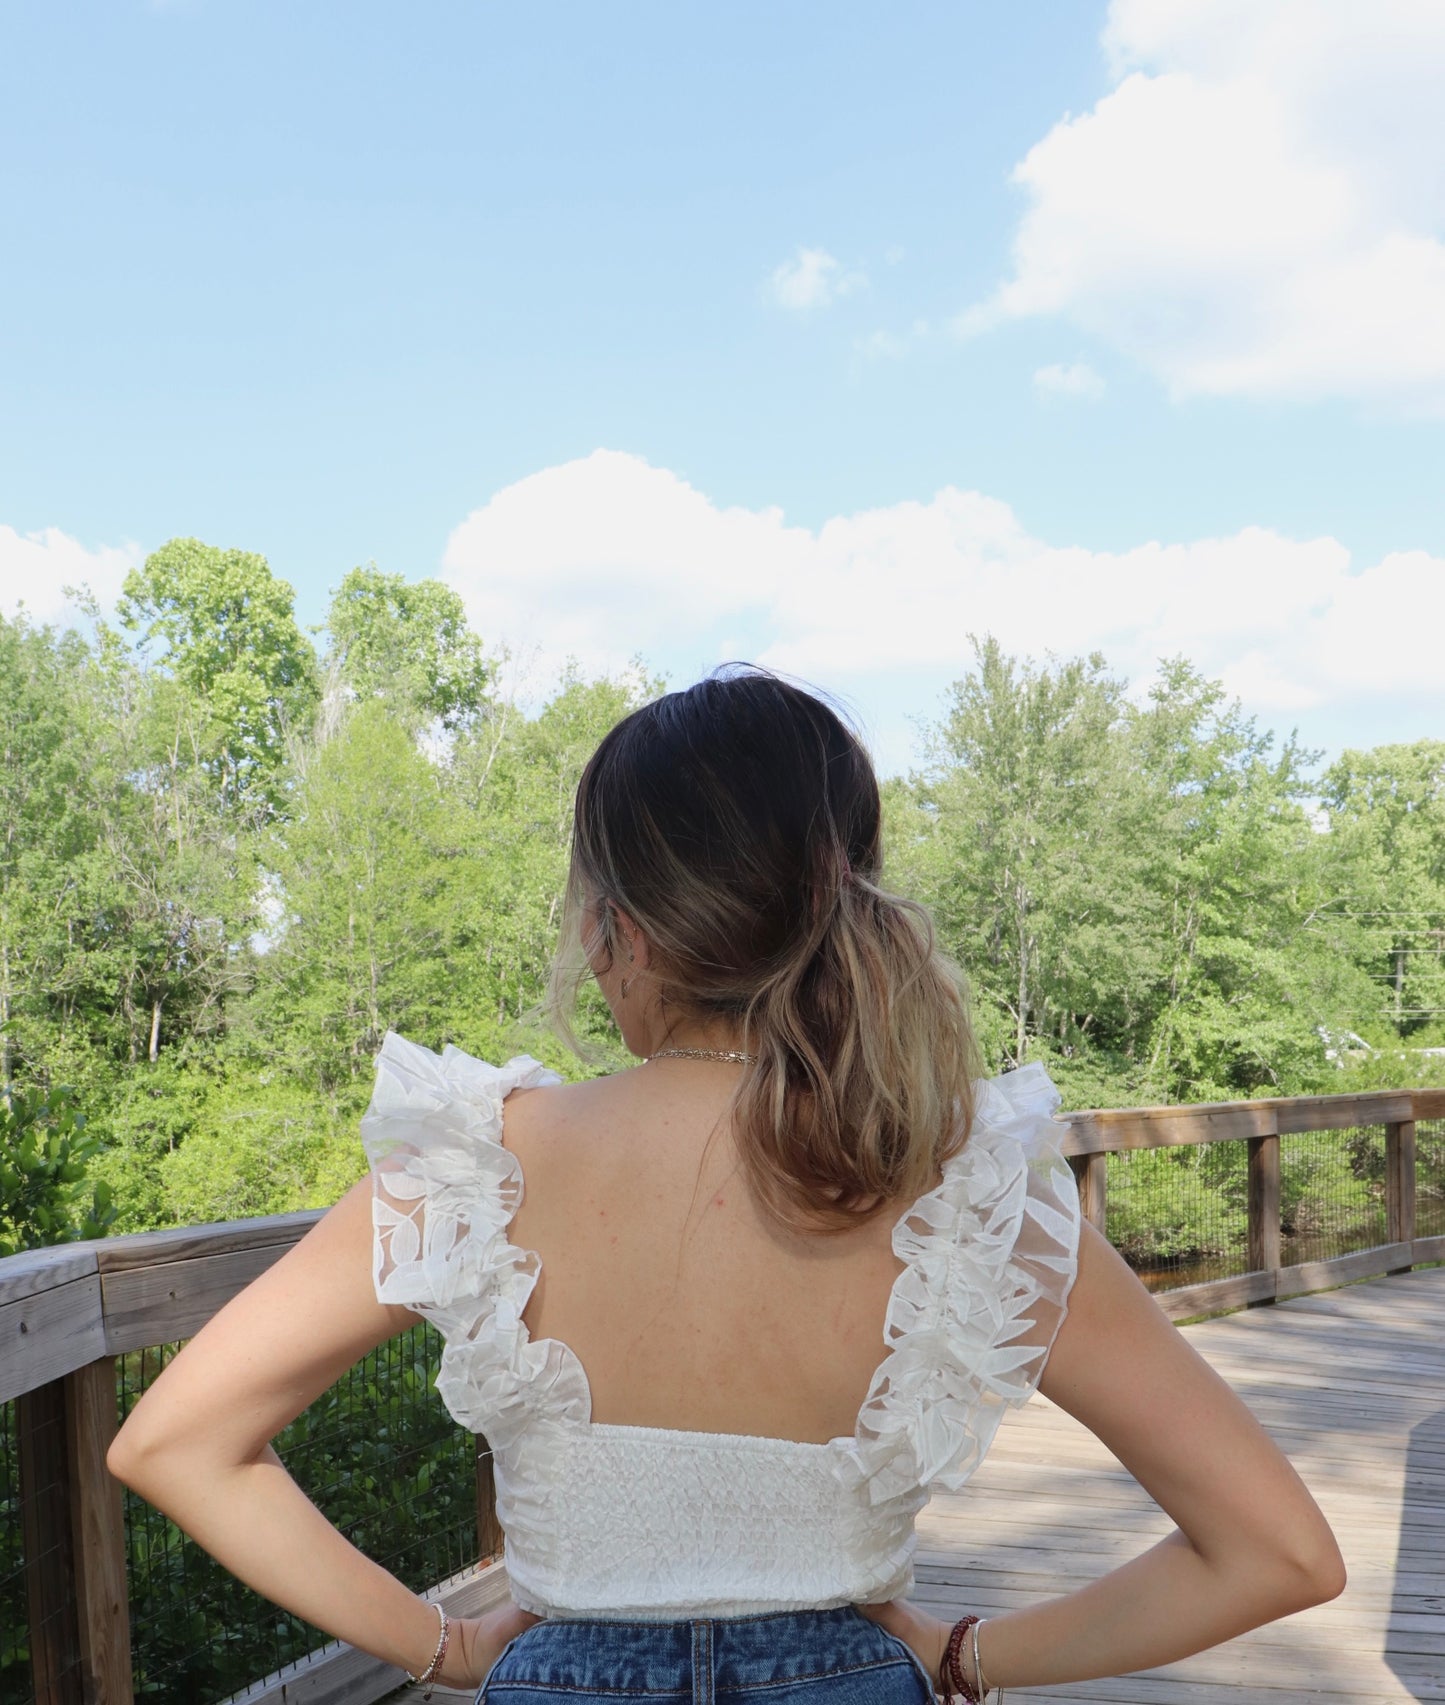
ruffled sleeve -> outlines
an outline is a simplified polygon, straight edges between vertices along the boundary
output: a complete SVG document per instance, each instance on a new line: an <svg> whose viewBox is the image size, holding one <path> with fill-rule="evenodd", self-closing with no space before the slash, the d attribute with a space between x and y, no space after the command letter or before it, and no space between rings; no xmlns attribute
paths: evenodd
<svg viewBox="0 0 1445 1705"><path fill-rule="evenodd" d="M1041 1064L978 1083L974 1124L964 1149L946 1164L942 1182L898 1221L893 1234L894 1253L907 1264L893 1288L884 1329L889 1350L858 1419L854 1455L874 1504L915 1490L958 1490L987 1453L1004 1411L1024 1403L1036 1388L1064 1314L1077 1266L1080 1212L1075 1180L1062 1152L1064 1127L1052 1117L1061 1097Z"/></svg>
<svg viewBox="0 0 1445 1705"><path fill-rule="evenodd" d="M520 1388L534 1384L548 1353L545 1346L529 1346L520 1317L536 1281L538 1259L508 1242L508 1225L523 1196L521 1164L501 1142L503 1101L514 1088L560 1083L560 1077L527 1055L495 1067L449 1045L440 1055L388 1031L377 1059L373 1097L359 1127L373 1180L373 1280L379 1302L404 1305L436 1324L445 1341L436 1387L454 1418L474 1432L490 1431L500 1414L518 1416Z"/></svg>

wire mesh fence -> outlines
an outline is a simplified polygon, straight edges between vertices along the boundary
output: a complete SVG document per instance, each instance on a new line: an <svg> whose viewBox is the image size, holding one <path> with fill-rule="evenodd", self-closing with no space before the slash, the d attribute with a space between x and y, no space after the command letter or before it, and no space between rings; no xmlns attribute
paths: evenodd
<svg viewBox="0 0 1445 1705"><path fill-rule="evenodd" d="M1248 1143L1240 1140L1169 1148L1130 1150L1107 1155L1107 1235L1152 1290L1163 1290L1248 1272ZM1333 1258L1384 1244L1388 1240L1386 1205L1386 1133L1383 1124L1285 1135L1280 1138L1281 1263L1286 1266ZM1445 1122L1421 1122L1417 1127L1417 1237L1445 1233Z"/></svg>
<svg viewBox="0 0 1445 1705"><path fill-rule="evenodd" d="M1445 1235L1445 1119L1418 1122L1416 1135L1417 1153L1416 1236L1421 1237Z"/></svg>
<svg viewBox="0 0 1445 1705"><path fill-rule="evenodd" d="M1384 1127L1377 1125L1284 1135L1280 1140L1281 1263L1286 1266L1334 1258L1387 1242L1386 1195L1386 1136Z"/></svg>
<svg viewBox="0 0 1445 1705"><path fill-rule="evenodd" d="M1228 1141L1168 1148L1127 1150L1107 1155L1106 1190L1107 1235L1151 1290L1162 1290L1248 1271L1248 1158L1245 1140Z"/></svg>
<svg viewBox="0 0 1445 1705"><path fill-rule="evenodd" d="M26 1587L24 1530L19 1479L18 1402L7 1401L0 1406L0 1705L31 1705L34 1698L30 1657L30 1634Z"/></svg>
<svg viewBox="0 0 1445 1705"><path fill-rule="evenodd" d="M420 1324L370 1353L278 1436L274 1447L299 1486L346 1538L416 1591L421 1590L477 1561L475 1438L455 1425L432 1389L442 1341L432 1328ZM331 1641L330 1637L253 1593L144 1500L126 1491L125 1512L131 1595L132 1661L137 1699L219 1701L253 1692L260 1679ZM119 1359L118 1403L122 1418L181 1345L141 1350Z"/></svg>

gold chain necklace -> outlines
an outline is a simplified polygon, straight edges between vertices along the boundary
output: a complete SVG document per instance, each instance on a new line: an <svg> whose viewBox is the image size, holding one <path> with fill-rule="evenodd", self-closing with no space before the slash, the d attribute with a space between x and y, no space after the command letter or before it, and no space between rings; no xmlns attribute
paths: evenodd
<svg viewBox="0 0 1445 1705"><path fill-rule="evenodd" d="M712 1059L746 1064L755 1063L756 1055L738 1051L689 1048L674 1048L663 1050L647 1058L646 1064L660 1058L673 1057L695 1059Z"/></svg>

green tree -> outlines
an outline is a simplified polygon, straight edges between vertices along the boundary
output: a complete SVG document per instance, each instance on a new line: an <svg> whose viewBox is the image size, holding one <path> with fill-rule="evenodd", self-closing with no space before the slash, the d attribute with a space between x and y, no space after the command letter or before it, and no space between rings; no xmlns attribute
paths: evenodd
<svg viewBox="0 0 1445 1705"><path fill-rule="evenodd" d="M456 893L460 926L455 988L458 1040L485 1015L493 1035L520 1038L515 1027L526 1022L544 993L556 940L569 856L573 800L583 767L605 734L621 718L662 691L664 683L637 666L624 676L587 680L571 669L535 717L525 718L501 704L458 744L448 771L448 795L456 816L454 833L464 849ZM584 1032L599 1040L616 1040L601 1000L586 994L581 1017ZM530 1031L525 1044L570 1070L577 1062L555 1051L547 1034Z"/></svg>
<svg viewBox="0 0 1445 1705"><path fill-rule="evenodd" d="M56 991L75 922L76 863L95 839L96 823L86 812L84 794L88 741L80 717L77 684L86 662L85 645L75 636L0 615L0 1084L10 1083L27 1061L33 1073L43 1074Z"/></svg>
<svg viewBox="0 0 1445 1705"><path fill-rule="evenodd" d="M416 713L453 730L478 718L486 704L495 673L476 635L468 628L463 601L453 589L435 580L409 582L399 575L386 575L372 565L350 571L333 597L324 627L329 639L328 661L335 667L343 684L360 699L383 698L403 720Z"/></svg>
<svg viewBox="0 0 1445 1705"><path fill-rule="evenodd" d="M906 862L935 908L947 942L968 970L981 996L984 1038L997 1058L1021 1064L1036 1041L1060 1052L1086 1045L1120 1002L1137 976L1117 946L1121 924L1139 907L1126 833L1132 812L1131 782L1114 736L1124 714L1124 683L1107 674L1101 656L1036 666L1007 657L992 637L975 643L975 669L951 688L945 717L931 732L928 768L916 782L915 800L922 817Z"/></svg>
<svg viewBox="0 0 1445 1705"><path fill-rule="evenodd" d="M1350 956L1359 934L1339 900L1338 877L1328 839L1312 825L1305 803L1313 789L1308 769L1318 757L1289 738L1279 747L1223 690L1180 658L1164 662L1146 708L1131 717L1128 734L1132 765L1147 784L1148 820L1144 878L1151 900L1150 960L1156 977L1148 1043L1149 1078L1168 1099L1198 1100L1280 1090L1290 1083L1314 1088L1324 1063L1320 1029L1338 1024L1360 996Z"/></svg>
<svg viewBox="0 0 1445 1705"><path fill-rule="evenodd" d="M229 811L265 818L280 808L276 782L283 763L286 733L304 723L316 698L316 656L294 620L292 586L273 575L264 556L216 548L192 538L176 538L160 548L128 575L117 611L126 629L141 634L141 648L164 643L157 663L206 710L204 719L194 724L194 757L210 772Z"/></svg>
<svg viewBox="0 0 1445 1705"><path fill-rule="evenodd" d="M457 862L440 775L382 701L356 705L332 738L307 755L295 786L290 820L277 828L268 857L277 882L277 918L270 931L273 941L254 961L259 987L246 1022L249 1047L328 1095L369 1077L372 1058L389 1026L419 1038L436 1038L456 926L456 909L450 898Z"/></svg>
<svg viewBox="0 0 1445 1705"><path fill-rule="evenodd" d="M1164 661L1145 705L1135 705L1097 657L1040 667L1018 664L989 640L976 647L974 672L954 686L944 721L932 733L929 771L889 793L891 847L915 888L934 904L947 941L973 977L985 1050L1002 1063L1042 1052L1073 1102L1202 1099L1317 1085L1326 1065L1319 1030L1337 1025L1359 1006L1361 933L1342 901L1338 849L1313 826L1305 806L1312 755L1259 731L1221 689L1180 659Z"/></svg>
<svg viewBox="0 0 1445 1705"><path fill-rule="evenodd" d="M1356 1028L1372 1029L1371 1020L1385 1019L1403 1037L1445 1019L1445 741L1423 739L1412 744L1387 745L1366 751L1346 750L1323 779L1324 803L1343 856L1355 879L1349 903L1368 930L1371 967L1377 991Z"/></svg>

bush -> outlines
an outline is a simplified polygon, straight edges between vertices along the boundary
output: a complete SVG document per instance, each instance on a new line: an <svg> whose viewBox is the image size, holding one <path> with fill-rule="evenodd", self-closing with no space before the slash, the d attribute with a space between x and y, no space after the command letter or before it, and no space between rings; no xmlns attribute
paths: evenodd
<svg viewBox="0 0 1445 1705"><path fill-rule="evenodd" d="M12 1085L0 1092L0 1256L62 1243L105 1237L117 1214L109 1184L89 1178L90 1161L101 1151L100 1141L84 1134L85 1121L69 1088L19 1090Z"/></svg>
<svg viewBox="0 0 1445 1705"><path fill-rule="evenodd" d="M1107 1183L1107 1225L1109 1238L1131 1264L1144 1267L1226 1254L1243 1249L1247 1236L1247 1162L1243 1144L1228 1142L1184 1147L1128 1151L1110 1156Z"/></svg>

